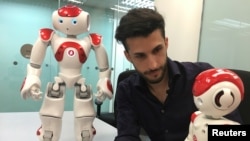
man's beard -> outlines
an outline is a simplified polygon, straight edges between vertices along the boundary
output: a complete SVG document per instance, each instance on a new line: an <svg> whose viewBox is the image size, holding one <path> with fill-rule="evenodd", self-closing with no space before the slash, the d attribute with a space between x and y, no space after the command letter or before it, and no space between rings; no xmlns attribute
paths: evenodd
<svg viewBox="0 0 250 141"><path fill-rule="evenodd" d="M165 63L165 65L157 69L148 71L143 73L138 71L138 73L148 82L146 83L152 84L156 84L162 81L164 78L166 74L167 65ZM147 77L146 76L147 73L153 72L154 71L161 71L161 73L159 77L155 79L150 79Z"/></svg>

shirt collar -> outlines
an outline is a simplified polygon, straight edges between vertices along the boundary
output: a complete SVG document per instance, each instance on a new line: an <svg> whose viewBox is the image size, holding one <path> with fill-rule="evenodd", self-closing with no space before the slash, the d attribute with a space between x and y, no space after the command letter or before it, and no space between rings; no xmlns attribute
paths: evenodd
<svg viewBox="0 0 250 141"><path fill-rule="evenodd" d="M176 77L181 75L180 69L179 68L177 64L178 63L174 63L176 62L174 61L169 58L167 58L167 63L169 79L172 78Z"/></svg>

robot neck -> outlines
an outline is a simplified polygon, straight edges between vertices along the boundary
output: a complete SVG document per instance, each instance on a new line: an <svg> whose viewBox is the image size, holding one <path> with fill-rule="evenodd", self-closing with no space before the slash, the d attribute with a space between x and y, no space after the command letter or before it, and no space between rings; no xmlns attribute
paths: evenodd
<svg viewBox="0 0 250 141"><path fill-rule="evenodd" d="M219 119L221 118L210 116L212 115L205 115L207 119Z"/></svg>
<svg viewBox="0 0 250 141"><path fill-rule="evenodd" d="M76 38L78 36L74 35L67 35L67 38Z"/></svg>

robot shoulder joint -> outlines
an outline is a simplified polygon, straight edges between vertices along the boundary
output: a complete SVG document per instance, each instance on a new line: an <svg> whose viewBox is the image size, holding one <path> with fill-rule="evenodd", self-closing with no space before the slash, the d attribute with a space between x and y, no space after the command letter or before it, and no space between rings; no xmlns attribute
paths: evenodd
<svg viewBox="0 0 250 141"><path fill-rule="evenodd" d="M90 34L89 35L90 41L92 46L97 47L99 47L102 41L102 36L96 33L92 33Z"/></svg>
<svg viewBox="0 0 250 141"><path fill-rule="evenodd" d="M54 33L54 30L53 30L49 28L44 28L40 29L40 36L42 40L46 42L50 41Z"/></svg>
<svg viewBox="0 0 250 141"><path fill-rule="evenodd" d="M192 113L191 118L191 122L195 122L194 121L201 113L201 111L194 111L196 112Z"/></svg>

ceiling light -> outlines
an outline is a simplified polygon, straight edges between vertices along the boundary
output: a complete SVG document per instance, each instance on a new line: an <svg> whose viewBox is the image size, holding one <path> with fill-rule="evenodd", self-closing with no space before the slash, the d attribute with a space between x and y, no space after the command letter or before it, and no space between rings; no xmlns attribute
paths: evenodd
<svg viewBox="0 0 250 141"><path fill-rule="evenodd" d="M116 8L111 7L110 9L115 11L120 12L127 13L127 10L124 10Z"/></svg>
<svg viewBox="0 0 250 141"><path fill-rule="evenodd" d="M88 0L63 0L65 1L77 4L83 4Z"/></svg>
<svg viewBox="0 0 250 141"><path fill-rule="evenodd" d="M225 18L221 20L218 20L214 21L215 24L224 26L232 28L245 28L250 26L250 24L248 23L243 22L231 19Z"/></svg>
<svg viewBox="0 0 250 141"><path fill-rule="evenodd" d="M147 8L154 9L154 4L153 0L121 0L121 3L119 5L115 5L109 9L111 9L119 12L123 12L125 13L132 8Z"/></svg>
<svg viewBox="0 0 250 141"><path fill-rule="evenodd" d="M119 9L127 10L127 11L131 9L131 8L125 6L117 5L113 5Z"/></svg>
<svg viewBox="0 0 250 141"><path fill-rule="evenodd" d="M152 8L150 9L154 8L154 2L151 0L122 0L121 3L122 5L138 8Z"/></svg>

